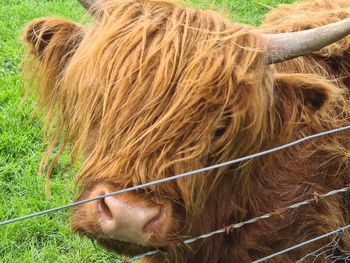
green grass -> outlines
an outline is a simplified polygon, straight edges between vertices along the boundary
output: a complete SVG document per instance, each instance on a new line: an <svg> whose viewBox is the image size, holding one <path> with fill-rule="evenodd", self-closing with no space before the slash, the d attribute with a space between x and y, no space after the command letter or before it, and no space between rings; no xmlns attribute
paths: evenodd
<svg viewBox="0 0 350 263"><path fill-rule="evenodd" d="M84 13L82 8L73 0L2 0L0 7L0 221L9 219L72 202L74 191L73 183L75 171L69 166L67 156L60 161L56 170L55 174L60 174L52 179L52 189L53 197L49 200L45 199L44 188L44 180L37 175L37 168L46 145L41 140L41 120L33 114L34 101L21 102L19 63L23 51L18 39L23 26L34 18L42 16L57 15L79 21ZM69 211L64 211L0 227L0 262L115 262L118 256L108 253L95 246L87 239L72 235L69 228ZM193 0L194 5L201 7L213 7L224 6L232 19L245 23L258 24L268 10L268 6L274 6L279 3L290 3L294 0L279 1L275 0L224 0L219 2Z"/></svg>

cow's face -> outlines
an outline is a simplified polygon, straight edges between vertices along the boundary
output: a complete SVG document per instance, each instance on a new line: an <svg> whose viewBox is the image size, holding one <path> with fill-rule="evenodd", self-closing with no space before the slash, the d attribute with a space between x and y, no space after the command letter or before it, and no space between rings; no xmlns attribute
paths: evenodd
<svg viewBox="0 0 350 263"><path fill-rule="evenodd" d="M198 19L195 11L175 10L184 14L171 14L168 6L148 7L151 15L139 15L138 6L134 5L111 13L88 31L67 70L63 81L70 85L69 89L82 91L78 95L79 105L74 105L81 138L85 136L81 145L86 157L82 170L78 178L82 193L79 199L89 198L201 168L228 160L242 152L254 150L249 142L236 144L244 133L254 141L259 134L248 128L253 125L259 130L269 101L262 90L255 87L270 87L266 83L272 81L268 75L254 74L253 60L265 70L269 71L259 54L250 54L250 58L244 58L248 52L228 43L234 41L238 46L246 40L254 42L253 35L236 33L244 28L225 24L206 23L209 13ZM135 254L157 247L172 247L172 242L200 234L200 230L209 231L216 227L215 217L209 221L209 215L214 212L205 210L206 203L214 201L209 198L223 175L230 170L224 168L203 174L134 192L111 197L77 207L74 212L72 222L75 230L92 236L105 246L122 253ZM115 22L117 14L130 12L133 17ZM228 29L223 35L227 37L219 38L207 30L218 31ZM187 24L186 19L193 20L191 26L181 25L175 22L179 15L182 24ZM247 65L234 66L241 59L247 59Z"/></svg>
<svg viewBox="0 0 350 263"><path fill-rule="evenodd" d="M81 193L79 200L90 198L219 163L260 150L276 143L284 124L303 114L308 116L320 108L328 98L331 87L309 86L315 79L309 76L300 79L299 84L295 83L296 77L276 76L273 69L267 65L258 38L251 34L248 27L232 24L212 13L176 7L170 3L146 4L125 2L117 6L85 30L70 22L54 23L50 20L37 20L27 27L24 38L33 45L31 49L41 70L40 77L46 79L41 84L39 95L49 109L49 115L58 119L59 134L72 143L74 153L82 156L84 160L78 180ZM238 170L238 166L231 166L145 189L110 197L76 207L72 219L73 230L92 236L107 247L126 254L136 254L147 250L151 247L167 247L176 239L197 235L201 232L209 231L228 223L213 212L229 195L231 206L242 212L235 202L249 175L246 170L236 177L224 177ZM228 220L234 220L235 214L228 213ZM46 67L59 69L48 73Z"/></svg>

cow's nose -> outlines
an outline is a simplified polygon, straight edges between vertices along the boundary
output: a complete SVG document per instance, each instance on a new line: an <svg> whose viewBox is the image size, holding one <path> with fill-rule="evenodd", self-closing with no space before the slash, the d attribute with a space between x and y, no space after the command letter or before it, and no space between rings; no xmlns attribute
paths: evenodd
<svg viewBox="0 0 350 263"><path fill-rule="evenodd" d="M107 197L97 202L97 216L103 235L110 239L143 245L146 244L155 233L159 224L162 220L163 214L161 206L145 201L134 193L125 193L120 195ZM107 194L111 191L107 189L102 189L98 192L102 194Z"/></svg>

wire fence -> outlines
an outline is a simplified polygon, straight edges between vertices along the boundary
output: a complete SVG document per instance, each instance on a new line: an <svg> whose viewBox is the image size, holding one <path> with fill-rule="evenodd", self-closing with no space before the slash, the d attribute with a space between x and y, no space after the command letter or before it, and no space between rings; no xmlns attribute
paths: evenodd
<svg viewBox="0 0 350 263"><path fill-rule="evenodd" d="M263 258L254 261L251 263L260 263L281 255L296 249L307 245L327 237L334 235L337 235L331 242L320 248L304 256L295 263L301 263L308 258L314 257L312 262L316 262L317 258L324 256L324 258L332 260L332 263L337 261L344 262L348 262L350 259L350 251L347 251L341 248L340 243L342 233L350 228L350 224L327 233L316 237L283 250L275 253ZM165 253L158 250L154 250L135 256L135 257L119 260L115 263L129 263L143 258L147 256L151 256L160 253ZM215 234L226 232L226 228L224 228L225 231L219 230L206 234L196 238L190 239L183 242L186 244L188 244L200 239L209 237ZM335 254L340 251L340 255Z"/></svg>
<svg viewBox="0 0 350 263"><path fill-rule="evenodd" d="M255 223L261 220L267 219L273 216L278 215L288 210L292 209L296 209L309 204L316 203L323 199L342 193L349 192L350 186L339 189L333 190L324 194L319 194L315 193L314 197L291 205L281 209L276 210L272 212L261 215L242 222L232 224L214 231L183 241L184 244L189 244L198 240L208 238L218 234L224 233L228 233L234 230L242 227L249 224ZM350 227L350 225L321 236L308 241L304 242L292 247L269 256L253 262L253 263L257 263L262 262L285 253L310 243L314 242L327 236L332 235L336 233L344 231ZM158 250L153 250L136 256L131 258L121 260L116 263L120 263L131 262L143 258L147 256L153 255L165 252Z"/></svg>
<svg viewBox="0 0 350 263"><path fill-rule="evenodd" d="M322 239L330 236L342 233L350 228L350 225L346 225L346 226L339 228L335 230L319 236L293 246L268 256L252 262L253 263L260 263L281 255L293 250L304 246ZM303 262L307 257L312 256L314 256L318 257L328 251L323 249L327 248L332 243L335 241L333 239L332 242L311 253L308 254L296 262ZM339 243L341 235L336 236L337 242L334 243L336 244L331 247L335 249L339 248ZM343 258L343 255L340 255L341 258ZM333 253L329 255L333 256Z"/></svg>
<svg viewBox="0 0 350 263"><path fill-rule="evenodd" d="M327 237L330 235L335 235L335 237L327 244L316 250L312 252L307 254L296 262L297 263L301 263L307 260L311 260L312 258L312 262L319 262L317 261L324 259L328 259L332 261L330 262L349 262L350 258L350 251L344 250L342 247L341 242L341 238L344 231L347 230L350 225L349 225L342 228L340 228L335 231L328 233Z"/></svg>
<svg viewBox="0 0 350 263"><path fill-rule="evenodd" d="M197 174L200 174L212 170L242 162L255 158L261 157L296 145L309 140L350 129L350 125L342 127L319 133L304 137L289 143L260 152L226 162L217 164L196 170L184 173L170 177L139 185L114 192L83 200L69 204L23 216L11 219L0 222L0 226L4 226L9 224L47 214L70 208L90 202L100 200L108 197L122 194L128 192L146 188L152 186L176 180ZM279 210L250 219L246 221L230 225L220 229L183 241L184 244L189 244L198 240L208 238L214 235L236 229L248 224L254 223L260 220L268 218L276 214L281 212L280 208ZM283 209L282 210L295 209L299 208L301 206L316 202L318 198L322 199L340 193L349 191L349 187L338 189L322 195L318 195L317 198L309 199L299 203L294 204ZM261 262L301 246L308 244L306 240L305 244L302 243L290 248L254 262L254 263ZM128 262L159 253L162 252L158 250L153 250L126 260ZM332 235L344 231L350 227L349 225L316 238L323 238L327 235ZM120 262L126 262L124 260ZM314 242L314 240L309 242Z"/></svg>

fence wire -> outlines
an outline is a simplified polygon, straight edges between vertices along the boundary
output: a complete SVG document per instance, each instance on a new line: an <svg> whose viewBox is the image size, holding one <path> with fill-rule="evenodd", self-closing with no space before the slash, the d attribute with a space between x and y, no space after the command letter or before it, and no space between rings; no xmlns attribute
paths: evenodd
<svg viewBox="0 0 350 263"><path fill-rule="evenodd" d="M73 203L42 211L23 216L0 222L0 227L6 225L31 218L55 212L67 209L90 202L100 200L112 196L120 195L120 194L128 192L146 188L152 186L176 180L186 177L216 169L226 166L231 165L259 157L279 151L296 145L309 140L334 133L340 132L345 130L350 129L350 125L342 127L307 136L289 143L260 152L236 159L222 163L217 164L207 167L165 178L151 182L120 190L118 191L79 201Z"/></svg>
<svg viewBox="0 0 350 263"><path fill-rule="evenodd" d="M226 162L217 164L207 167L184 173L170 177L124 189L114 192L83 200L69 204L46 210L11 219L0 222L0 226L3 226L20 221L70 208L90 202L100 200L105 198L140 189L180 179L186 177L216 169L226 166L238 163L269 154L291 147L311 139L350 129L350 125L342 127L319 133L304 137L289 143L260 152ZM346 187L341 189L335 190L322 195L318 195L317 198L309 199L299 203L294 204L285 208L250 219L246 221L230 225L220 229L183 241L184 244L189 244L198 240L208 238L214 235L230 231L248 224L254 223L260 220L268 218L284 210L293 209L315 202L319 199L325 198L339 193L348 191L349 187ZM279 252L254 262L255 263L261 262L312 242L330 235L342 232L350 227L349 225L324 235ZM159 253L162 251L157 250L153 250L126 260L120 261L118 262L128 262Z"/></svg>
<svg viewBox="0 0 350 263"><path fill-rule="evenodd" d="M309 253L297 261L295 262L298 263L302 263L308 259L309 263L312 258L312 262L317 262L323 258L323 259L327 259L331 260L331 262L341 261L342 262L347 262L350 258L350 251L345 250L341 248L341 238L343 233L341 230L340 232L336 234L334 238L329 243L318 249L310 253Z"/></svg>
<svg viewBox="0 0 350 263"><path fill-rule="evenodd" d="M258 263L263 262L268 260L286 253L293 250L304 246L314 242L330 236L340 234L349 229L350 229L350 225L346 225L346 226L339 228L335 230L306 241L278 252L270 255L268 256L252 262L253 263ZM312 255L312 253L310 254L306 255L305 257L301 259L302 260L306 259L306 257ZM321 247L323 248L319 249L320 251L326 247ZM313 253L317 253L318 252L317 250ZM338 240L337 244L337 246L339 242ZM331 255L334 256L336 255Z"/></svg>
<svg viewBox="0 0 350 263"><path fill-rule="evenodd" d="M323 199L336 195L336 194L348 192L350 190L350 186L339 189L333 190L324 194L319 194L315 193L314 197L291 205L260 216L255 217L245 221L239 223L235 223L219 229L193 238L182 241L185 244L189 244L198 240L208 238L218 234L224 233L228 233L234 230L242 227L249 224L255 223L261 220L270 218L275 215L279 215L284 212L291 209L295 209L312 203L316 203ZM160 253L164 253L164 251L157 250L153 250L136 256L131 258L121 260L116 263L120 263L131 262L143 258L147 256L154 255ZM281 254L276 253L270 256L253 262L254 263L261 262ZM284 251L278 252L283 254L300 246L296 246ZM309 243L303 244L305 245Z"/></svg>

